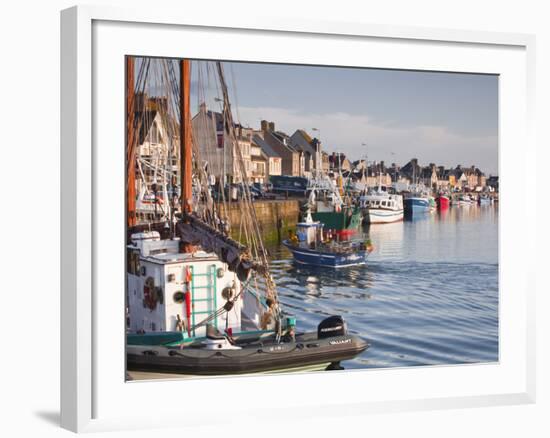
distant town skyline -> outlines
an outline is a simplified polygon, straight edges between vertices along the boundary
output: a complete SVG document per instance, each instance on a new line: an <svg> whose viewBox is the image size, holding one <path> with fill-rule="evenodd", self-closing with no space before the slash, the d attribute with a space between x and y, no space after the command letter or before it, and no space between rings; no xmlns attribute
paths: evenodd
<svg viewBox="0 0 550 438"><path fill-rule="evenodd" d="M274 122L276 129L291 134L297 129L303 129L320 139L326 153L341 152L353 160L364 159L402 165L416 157L424 166L432 162L447 167L475 165L488 175L498 175L498 77L494 75L312 66L231 62L223 62L235 117L243 125L259 129L261 119ZM192 100L197 103L205 95L197 90L196 82L199 68L203 77L209 75L205 62L193 62ZM216 111L219 103L206 101L209 107Z"/></svg>

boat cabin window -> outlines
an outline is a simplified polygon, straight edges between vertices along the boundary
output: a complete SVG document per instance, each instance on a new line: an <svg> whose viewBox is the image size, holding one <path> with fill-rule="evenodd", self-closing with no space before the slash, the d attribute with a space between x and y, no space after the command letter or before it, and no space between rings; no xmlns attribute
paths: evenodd
<svg viewBox="0 0 550 438"><path fill-rule="evenodd" d="M165 248L160 248L158 249L153 249L149 251L149 254L152 255L164 254L167 253L167 249Z"/></svg>

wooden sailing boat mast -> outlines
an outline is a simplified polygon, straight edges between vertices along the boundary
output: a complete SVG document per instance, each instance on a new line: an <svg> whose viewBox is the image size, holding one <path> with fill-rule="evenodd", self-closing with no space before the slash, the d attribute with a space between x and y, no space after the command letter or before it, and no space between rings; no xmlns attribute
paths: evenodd
<svg viewBox="0 0 550 438"><path fill-rule="evenodd" d="M136 150L135 115L135 94L134 58L127 55L126 62L126 98L127 106L126 110L127 130L127 215L127 226L132 227L136 225L136 202L135 179L135 156Z"/></svg>
<svg viewBox="0 0 550 438"><path fill-rule="evenodd" d="M191 213L192 209L192 131L190 112L190 60L186 59L180 61L180 168L181 190L181 205L182 213Z"/></svg>

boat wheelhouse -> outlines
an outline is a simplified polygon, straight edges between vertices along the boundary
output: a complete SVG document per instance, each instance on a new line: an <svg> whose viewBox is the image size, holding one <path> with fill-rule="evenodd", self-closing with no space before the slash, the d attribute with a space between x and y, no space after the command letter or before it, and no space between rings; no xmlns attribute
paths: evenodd
<svg viewBox="0 0 550 438"><path fill-rule="evenodd" d="M158 332L183 332L188 338L205 336L206 325L198 326L199 322L215 312L227 302L237 297L243 297L234 302L232 311L217 315L208 323L221 330L229 330L234 333L250 330L260 330L260 317L267 309L265 301L260 300L251 293L241 294L242 285L235 272L229 270L227 264L221 261L217 255L200 250L192 253L180 251L181 243L179 239L161 239L157 231L132 234L130 243L127 247L127 296L129 325L128 329L130 333L145 333L154 338L158 338Z"/></svg>
<svg viewBox="0 0 550 438"><path fill-rule="evenodd" d="M361 210L352 205L343 199L338 189L333 182L325 174L321 174L316 178L311 180L308 188L309 194L306 209L311 212L312 219L322 223L325 229L329 229L343 235L357 233L360 229L363 218Z"/></svg>

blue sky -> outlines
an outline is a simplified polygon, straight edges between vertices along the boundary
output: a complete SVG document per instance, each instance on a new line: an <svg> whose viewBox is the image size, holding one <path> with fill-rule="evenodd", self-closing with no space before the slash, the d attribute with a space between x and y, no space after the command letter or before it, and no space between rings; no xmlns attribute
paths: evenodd
<svg viewBox="0 0 550 438"><path fill-rule="evenodd" d="M416 156L423 165L431 162L447 166L476 165L488 174L498 174L498 77L491 75L307 66L241 63L223 63L236 117L245 125L258 128L261 118L275 122L276 128L290 134L300 128L314 134L310 128L319 127L324 150L344 152L354 159L367 156L369 160L403 163ZM194 66L193 86L196 85L197 70Z"/></svg>

